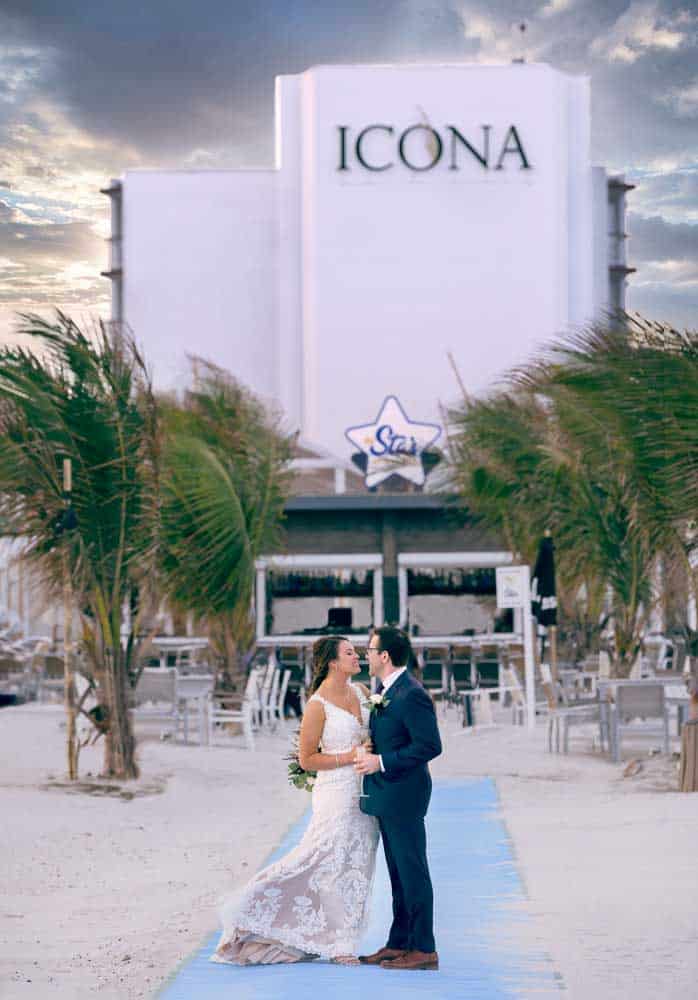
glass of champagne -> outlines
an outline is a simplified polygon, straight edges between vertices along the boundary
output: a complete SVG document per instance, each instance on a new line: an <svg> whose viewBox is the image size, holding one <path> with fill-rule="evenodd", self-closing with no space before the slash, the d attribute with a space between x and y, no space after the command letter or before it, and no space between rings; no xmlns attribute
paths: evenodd
<svg viewBox="0 0 698 1000"><path fill-rule="evenodd" d="M365 757L368 752L363 742L358 746L356 747L355 756L357 762ZM361 775L359 798L368 798L368 794L364 792L364 775ZM364 740L368 738L367 735L364 735Z"/></svg>

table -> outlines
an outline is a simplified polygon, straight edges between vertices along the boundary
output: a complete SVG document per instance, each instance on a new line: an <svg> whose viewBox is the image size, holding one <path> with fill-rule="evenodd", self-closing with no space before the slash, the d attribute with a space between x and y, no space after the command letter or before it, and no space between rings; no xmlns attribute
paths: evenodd
<svg viewBox="0 0 698 1000"><path fill-rule="evenodd" d="M214 674L182 675L178 673L176 687L178 700L186 703L187 711L189 702L194 702L198 713L199 733L199 741L202 746L208 743L207 709L208 699L214 687L215 679Z"/></svg>
<svg viewBox="0 0 698 1000"><path fill-rule="evenodd" d="M159 660L159 668L164 669L168 667L167 659L168 653L175 653L175 666L179 666L183 653L191 656L209 646L209 640L205 637L173 636L155 636L149 643L157 653Z"/></svg>

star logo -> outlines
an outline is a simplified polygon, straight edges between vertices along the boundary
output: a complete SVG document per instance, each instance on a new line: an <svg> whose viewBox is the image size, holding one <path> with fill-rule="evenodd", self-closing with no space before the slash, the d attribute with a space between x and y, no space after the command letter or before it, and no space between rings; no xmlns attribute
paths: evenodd
<svg viewBox="0 0 698 1000"><path fill-rule="evenodd" d="M421 454L440 437L441 429L439 425L429 423L410 421L396 396L386 397L374 422L348 428L344 434L352 444L368 457L365 479L366 486L370 488L378 485L394 473L419 486L423 485L426 478Z"/></svg>

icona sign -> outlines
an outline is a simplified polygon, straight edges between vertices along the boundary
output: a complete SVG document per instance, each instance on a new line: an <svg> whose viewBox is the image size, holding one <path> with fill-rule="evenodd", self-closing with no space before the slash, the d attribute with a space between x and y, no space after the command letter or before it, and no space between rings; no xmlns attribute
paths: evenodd
<svg viewBox="0 0 698 1000"><path fill-rule="evenodd" d="M430 171L443 159L448 162L448 170L457 171L468 165L476 165L485 170L502 170L510 166L517 166L521 169L531 169L531 164L516 126L512 124L497 133L489 123L479 126L480 134L476 140L470 132L470 137L454 125L445 125L441 132L430 125L419 123L400 130L389 124L370 124L356 131L347 125L338 125L338 171L349 171L356 167L378 174L399 165L416 172Z"/></svg>

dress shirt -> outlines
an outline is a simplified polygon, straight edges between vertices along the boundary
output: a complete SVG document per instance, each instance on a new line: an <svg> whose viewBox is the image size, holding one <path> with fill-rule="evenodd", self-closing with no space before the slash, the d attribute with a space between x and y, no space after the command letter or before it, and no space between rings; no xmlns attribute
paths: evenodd
<svg viewBox="0 0 698 1000"><path fill-rule="evenodd" d="M382 684L382 690L381 694L385 695L394 682L407 670L406 666L397 669L381 682ZM383 773L385 773L385 768L383 764L382 756L378 755L380 764L380 768Z"/></svg>

